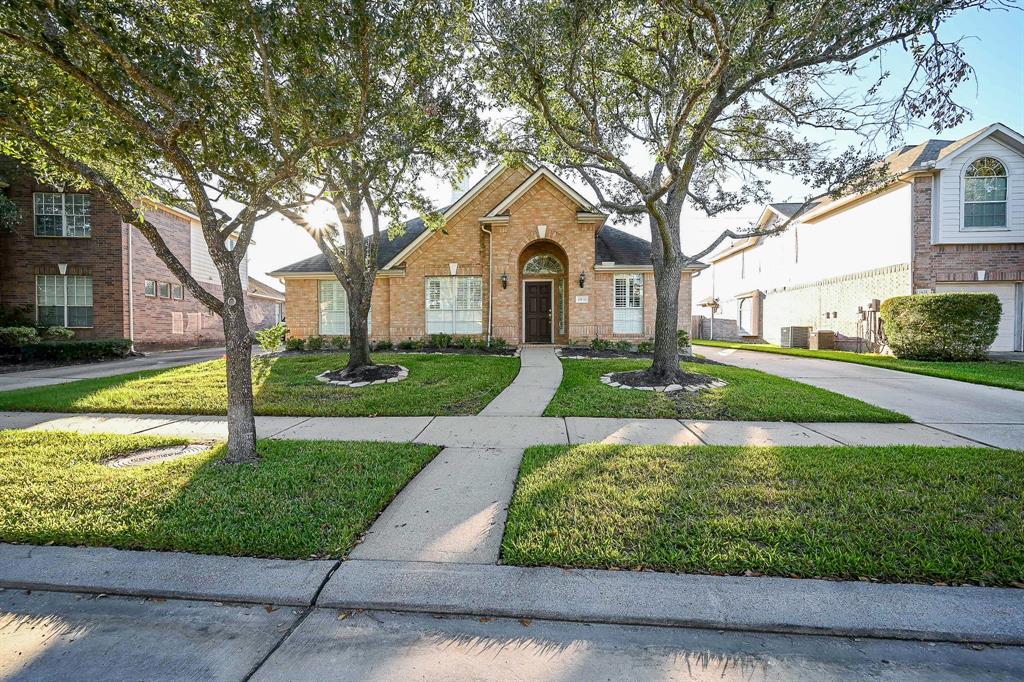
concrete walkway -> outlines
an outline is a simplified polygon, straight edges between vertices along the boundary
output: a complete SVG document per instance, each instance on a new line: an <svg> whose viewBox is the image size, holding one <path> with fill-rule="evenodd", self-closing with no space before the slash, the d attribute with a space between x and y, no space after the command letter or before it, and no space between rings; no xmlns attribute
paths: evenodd
<svg viewBox="0 0 1024 682"><path fill-rule="evenodd" d="M562 366L552 347L524 346L520 354L521 369L515 380L480 412L480 416L541 416L560 385L562 377Z"/></svg>
<svg viewBox="0 0 1024 682"><path fill-rule="evenodd" d="M843 362L734 349L700 347L698 352L709 359L740 367L756 369L852 397L911 417L914 421L942 431L997 447L1020 449L1024 443L1024 392Z"/></svg>
<svg viewBox="0 0 1024 682"><path fill-rule="evenodd" d="M0 391L68 383L82 379L96 378L152 369L164 369L217 359L223 355L225 349L218 347L175 351L152 352L140 357L134 357L118 360L14 372L0 373Z"/></svg>

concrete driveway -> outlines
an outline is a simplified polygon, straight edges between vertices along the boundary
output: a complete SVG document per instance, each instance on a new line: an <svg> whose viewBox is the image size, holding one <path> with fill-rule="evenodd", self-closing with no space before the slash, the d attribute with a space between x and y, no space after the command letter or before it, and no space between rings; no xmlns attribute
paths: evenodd
<svg viewBox="0 0 1024 682"><path fill-rule="evenodd" d="M915 421L992 446L1018 449L1024 447L1024 392L914 374L850 363L742 350L700 347L698 352L709 359L731 365L763 371L845 395L907 415Z"/></svg>
<svg viewBox="0 0 1024 682"><path fill-rule="evenodd" d="M205 361L221 357L225 351L222 347L166 351L149 353L142 357L134 357L118 360L14 372L0 373L0 391L60 384L82 379L104 377L145 370L171 368Z"/></svg>

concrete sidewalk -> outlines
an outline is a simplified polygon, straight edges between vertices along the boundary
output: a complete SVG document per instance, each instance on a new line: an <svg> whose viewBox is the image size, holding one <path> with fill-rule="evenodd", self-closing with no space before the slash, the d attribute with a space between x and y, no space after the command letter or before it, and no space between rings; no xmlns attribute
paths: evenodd
<svg viewBox="0 0 1024 682"><path fill-rule="evenodd" d="M909 416L916 422L995 447L1018 449L1024 441L1024 392L850 363L745 350L698 347L698 352L709 359L736 366L763 371L845 395Z"/></svg>
<svg viewBox="0 0 1024 682"><path fill-rule="evenodd" d="M147 370L171 368L220 358L225 353L222 347L172 351L151 352L142 357L132 357L126 359L4 373L0 373L0 391L60 384L84 379L104 377Z"/></svg>
<svg viewBox="0 0 1024 682"><path fill-rule="evenodd" d="M552 347L522 347L520 357L521 369L514 381L507 387L480 412L480 416L542 416L546 408L560 385L562 377L562 366Z"/></svg>
<svg viewBox="0 0 1024 682"><path fill-rule="evenodd" d="M294 417L257 416L257 437L296 440L310 440L415 442L449 447L491 449L518 449L541 444L577 444L587 442L626 444L721 445L908 445L983 447L982 440L991 440L991 425L977 425L978 440L949 433L945 425L862 423L817 423L714 421L572 417L495 417L477 416L441 417ZM0 429L22 429L102 433L164 435L209 439L227 438L226 417L182 415L10 412L0 412ZM1016 441L1005 447L1021 447Z"/></svg>
<svg viewBox="0 0 1024 682"><path fill-rule="evenodd" d="M641 625L677 626L782 633L805 633L1024 645L1024 590L989 588L900 585L761 577L728 577L621 571L575 570L470 564L368 560L330 561L276 560L64 547L30 547L0 543L0 588L49 590L240 603L304 605L345 609L367 609Z"/></svg>

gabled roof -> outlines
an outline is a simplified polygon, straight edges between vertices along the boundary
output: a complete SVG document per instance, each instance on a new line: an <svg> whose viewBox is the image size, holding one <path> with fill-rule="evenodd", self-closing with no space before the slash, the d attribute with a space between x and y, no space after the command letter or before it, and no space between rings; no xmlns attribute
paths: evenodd
<svg viewBox="0 0 1024 682"><path fill-rule="evenodd" d="M598 208L549 169L543 166L538 168L504 199L488 213L485 217L495 217L507 214L509 207L542 179L546 179L577 203L583 212L590 213L599 213Z"/></svg>
<svg viewBox="0 0 1024 682"><path fill-rule="evenodd" d="M614 263L618 265L651 265L651 242L613 227L605 226L596 234L595 253L595 263Z"/></svg>
<svg viewBox="0 0 1024 682"><path fill-rule="evenodd" d="M272 299L276 301L285 301L285 294L277 289L250 276L248 280L247 290L249 295L262 298Z"/></svg>

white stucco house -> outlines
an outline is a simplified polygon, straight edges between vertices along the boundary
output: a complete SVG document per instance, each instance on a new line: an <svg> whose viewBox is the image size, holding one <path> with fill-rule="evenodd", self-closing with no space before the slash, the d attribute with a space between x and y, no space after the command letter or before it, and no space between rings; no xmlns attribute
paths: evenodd
<svg viewBox="0 0 1024 682"><path fill-rule="evenodd" d="M714 308L714 338L760 340L779 344L783 327L801 326L836 332L839 346L850 350L872 350L878 338L877 303L889 297L917 293L960 291L996 293L1002 304L1002 315L993 351L1024 351L1024 135L997 122L959 140L931 140L897 150L885 158L894 180L869 193L822 199L809 203L774 203L764 207L756 226L763 227L792 218L790 226L779 235L735 240L709 258L710 266L693 278L694 332L705 339L712 336L711 316Z"/></svg>

